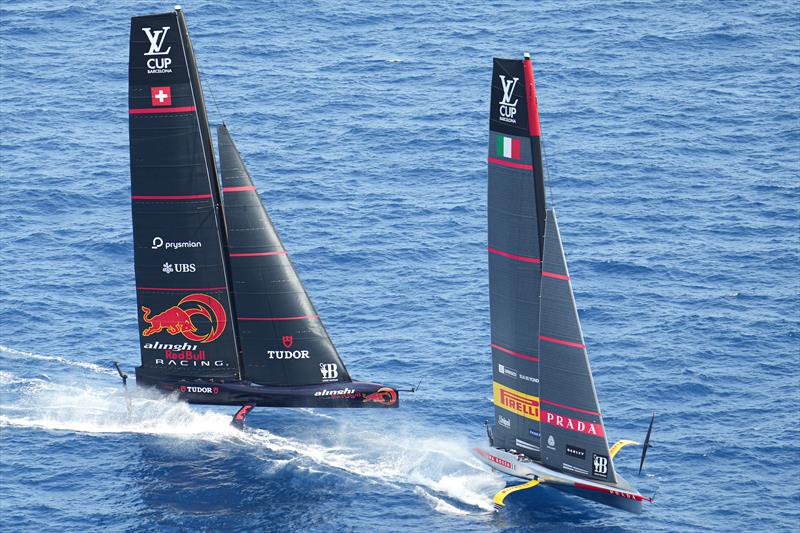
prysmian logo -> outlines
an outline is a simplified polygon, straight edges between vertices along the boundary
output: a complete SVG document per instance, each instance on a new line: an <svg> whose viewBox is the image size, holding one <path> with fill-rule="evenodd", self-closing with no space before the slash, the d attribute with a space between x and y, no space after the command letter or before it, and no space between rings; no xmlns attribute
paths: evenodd
<svg viewBox="0 0 800 533"><path fill-rule="evenodd" d="M151 249L155 250L161 248L168 249L195 248L202 247L202 242L196 241L170 242L165 242L164 239L159 236L153 237Z"/></svg>
<svg viewBox="0 0 800 533"><path fill-rule="evenodd" d="M510 419L506 418L501 415L498 415L498 424L508 429L510 429L511 426Z"/></svg>
<svg viewBox="0 0 800 533"><path fill-rule="evenodd" d="M565 447L565 454L581 459L585 459L586 453L585 449L575 446L568 444Z"/></svg>
<svg viewBox="0 0 800 533"><path fill-rule="evenodd" d="M519 78L515 77L509 80L506 79L505 75L499 75L504 95L499 103L499 120L513 124L516 124L515 116L517 111L516 107L518 102L518 98L512 102L513 93Z"/></svg>
<svg viewBox="0 0 800 533"><path fill-rule="evenodd" d="M320 363L320 370L322 377L323 382L331 381L335 381L338 377L338 365L334 363Z"/></svg>
<svg viewBox="0 0 800 533"><path fill-rule="evenodd" d="M162 51L166 35L170 27L166 26L159 30L151 31L153 28L142 28L146 35L150 45L148 52L144 53L144 56L163 56L169 54L171 46ZM172 59L168 57L149 57L145 63L148 69L147 74L172 73L171 66Z"/></svg>

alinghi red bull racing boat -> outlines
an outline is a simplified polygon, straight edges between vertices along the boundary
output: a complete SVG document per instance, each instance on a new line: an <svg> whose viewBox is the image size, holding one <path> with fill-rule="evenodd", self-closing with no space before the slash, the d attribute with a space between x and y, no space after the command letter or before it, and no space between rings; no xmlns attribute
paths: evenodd
<svg viewBox="0 0 800 533"><path fill-rule="evenodd" d="M243 406L233 421L239 426L253 406L286 407L398 407L398 389L372 382L353 381L300 280L262 202L225 124L218 127L219 163L218 171L197 65L182 10L177 6L173 12L132 18L129 67L129 115L133 233L141 366L136 368L136 382L175 393L190 403Z"/></svg>

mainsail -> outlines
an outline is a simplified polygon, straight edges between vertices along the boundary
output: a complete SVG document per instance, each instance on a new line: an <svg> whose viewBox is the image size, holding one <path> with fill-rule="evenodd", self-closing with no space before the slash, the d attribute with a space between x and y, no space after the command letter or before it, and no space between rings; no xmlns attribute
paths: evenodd
<svg viewBox="0 0 800 533"><path fill-rule="evenodd" d="M256 383L275 385L303 385L352 381L316 310L302 284L259 196L226 125L218 127L219 154L224 196L224 212L227 223L229 252L234 293L245 378Z"/></svg>
<svg viewBox="0 0 800 533"><path fill-rule="evenodd" d="M539 387L539 349L538 345L539 295L545 204L538 114L530 61L495 59L492 80L488 169L488 240L492 362L495 411L494 440L496 446L517 450L535 459L540 458Z"/></svg>
<svg viewBox="0 0 800 533"><path fill-rule="evenodd" d="M225 233L216 168L198 74L182 11L132 18L129 66L129 116L133 233L142 369L153 376L240 378L240 367L224 239Z"/></svg>

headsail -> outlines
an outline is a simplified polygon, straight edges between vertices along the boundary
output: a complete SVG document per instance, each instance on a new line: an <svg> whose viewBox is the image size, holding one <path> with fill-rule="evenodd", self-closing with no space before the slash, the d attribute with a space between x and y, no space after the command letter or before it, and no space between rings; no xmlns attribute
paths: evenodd
<svg viewBox="0 0 800 533"><path fill-rule="evenodd" d="M535 459L539 459L539 354L538 341L540 276L545 203L538 115L530 61L495 59L492 77L488 169L488 239L490 287L491 336L495 412L494 439L496 446L518 450Z"/></svg>
<svg viewBox="0 0 800 533"><path fill-rule="evenodd" d="M239 331L242 351L244 379L267 385L304 385L352 381L348 373L299 278L260 198L226 126L222 125L218 129L220 162L224 196L224 212L228 226L228 239L234 298L237 306Z"/></svg>
<svg viewBox="0 0 800 533"><path fill-rule="evenodd" d="M218 181L199 79L182 11L134 18L131 25L129 71L129 116L133 231L139 326L143 371L154 376L239 378L239 365L234 316L230 295Z"/></svg>
<svg viewBox="0 0 800 533"><path fill-rule="evenodd" d="M554 209L548 209L541 286L540 340L541 422L542 462L549 467L592 479L613 483L616 479L591 372Z"/></svg>

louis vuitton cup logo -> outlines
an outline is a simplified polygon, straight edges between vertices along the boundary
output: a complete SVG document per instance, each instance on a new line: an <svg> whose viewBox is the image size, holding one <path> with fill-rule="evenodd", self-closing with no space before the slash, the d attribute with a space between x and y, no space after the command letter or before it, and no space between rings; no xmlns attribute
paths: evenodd
<svg viewBox="0 0 800 533"><path fill-rule="evenodd" d="M164 55L168 55L172 47L168 47L165 51L161 51L165 40L166 35L170 27L166 26L161 28L160 30L150 31L153 29L148 27L142 29L146 35L150 45L149 51L144 54L145 56Z"/></svg>
<svg viewBox="0 0 800 533"><path fill-rule="evenodd" d="M150 27L142 28L149 42L149 49L143 56L167 56L170 52L172 46L167 46L166 50L162 50L164 45L166 36L170 27L166 26L154 31ZM153 74L172 73L171 67L172 59L168 57L149 57L146 62L147 70L147 74Z"/></svg>
<svg viewBox="0 0 800 533"><path fill-rule="evenodd" d="M511 123L516 124L515 116L517 111L516 107L518 102L518 98L511 101L516 86L518 82L519 78L515 77L507 80L505 75L499 75L503 92L503 96L499 104L499 120Z"/></svg>

